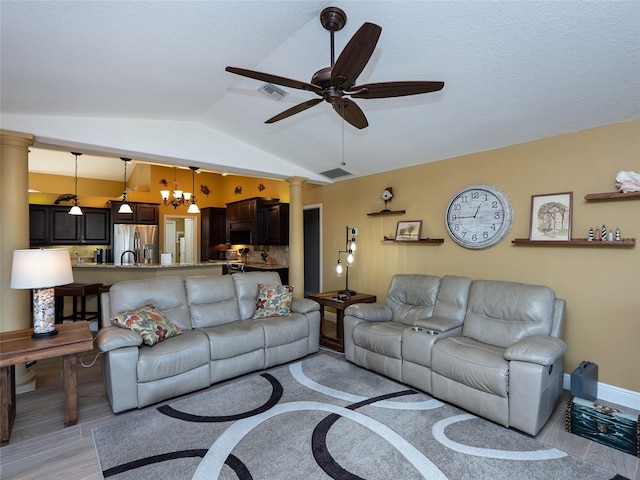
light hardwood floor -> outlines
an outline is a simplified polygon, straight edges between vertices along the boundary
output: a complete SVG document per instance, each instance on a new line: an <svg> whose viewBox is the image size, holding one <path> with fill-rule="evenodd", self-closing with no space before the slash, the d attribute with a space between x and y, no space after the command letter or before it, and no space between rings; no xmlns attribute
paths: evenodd
<svg viewBox="0 0 640 480"><path fill-rule="evenodd" d="M91 429L114 419L136 414L137 410L116 415L111 412L101 374L101 363L99 357L94 366L87 368L79 367L79 425L63 429L63 407L61 369L61 359L52 359L38 362L33 368L38 376L36 391L22 394L17 396L17 414L10 443L0 449L0 479L5 480L24 480L48 478L71 480L89 479L93 480L102 479L93 443ZM640 480L639 459L628 454L601 445L564 431L564 403L561 403L550 420L536 438L549 446L555 447L595 464L610 467L622 476L635 480ZM89 364L96 352L89 352L83 362ZM327 350L322 351L338 358L343 358L340 354Z"/></svg>

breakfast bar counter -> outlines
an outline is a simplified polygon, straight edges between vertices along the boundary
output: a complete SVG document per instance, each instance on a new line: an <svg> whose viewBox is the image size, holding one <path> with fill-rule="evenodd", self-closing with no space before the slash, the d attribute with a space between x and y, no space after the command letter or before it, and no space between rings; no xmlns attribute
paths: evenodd
<svg viewBox="0 0 640 480"><path fill-rule="evenodd" d="M105 285L127 280L136 280L154 278L179 276L181 277L201 275L221 275L222 271L223 263L213 262L200 262L202 263L161 265L159 264L128 264L123 265L88 263L80 263L73 265L73 270L74 282L91 284L96 283L100 283Z"/></svg>

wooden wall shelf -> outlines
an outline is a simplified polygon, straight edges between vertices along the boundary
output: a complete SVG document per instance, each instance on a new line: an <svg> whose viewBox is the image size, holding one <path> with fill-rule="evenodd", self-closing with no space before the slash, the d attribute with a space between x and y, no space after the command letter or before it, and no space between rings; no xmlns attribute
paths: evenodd
<svg viewBox="0 0 640 480"><path fill-rule="evenodd" d="M416 241L407 241L385 240L382 241L383 244L415 244L413 245L420 244L422 245L427 244L440 244L444 243L444 239L430 238L420 239Z"/></svg>
<svg viewBox="0 0 640 480"><path fill-rule="evenodd" d="M398 210L394 211L390 210L380 210L382 211L376 212L367 213L367 216L375 216L394 215L402 215L406 213L406 210Z"/></svg>
<svg viewBox="0 0 640 480"><path fill-rule="evenodd" d="M588 201L601 200L615 200L628 199L633 198L640 199L640 192L630 192L626 193L620 192L609 192L605 193L586 194L584 198Z"/></svg>
<svg viewBox="0 0 640 480"><path fill-rule="evenodd" d="M512 240L512 244L517 245L542 246L574 246L597 247L634 247L636 243L636 238L626 238L619 241L601 241L597 240L589 241L585 238L579 238L566 241L540 241L521 238Z"/></svg>

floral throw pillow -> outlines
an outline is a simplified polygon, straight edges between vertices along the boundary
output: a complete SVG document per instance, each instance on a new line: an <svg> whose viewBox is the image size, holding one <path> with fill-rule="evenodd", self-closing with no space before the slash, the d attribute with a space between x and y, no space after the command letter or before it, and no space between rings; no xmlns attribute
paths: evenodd
<svg viewBox="0 0 640 480"><path fill-rule="evenodd" d="M258 284L258 293L256 305L256 310L253 318L257 319L261 318L276 317L290 315L293 290L294 287L289 285L270 285Z"/></svg>
<svg viewBox="0 0 640 480"><path fill-rule="evenodd" d="M152 346L161 341L167 338L181 334L182 330L175 324L167 318L154 306L150 304L142 308L123 312L112 319L111 323L116 326L130 329L140 335L146 345Z"/></svg>

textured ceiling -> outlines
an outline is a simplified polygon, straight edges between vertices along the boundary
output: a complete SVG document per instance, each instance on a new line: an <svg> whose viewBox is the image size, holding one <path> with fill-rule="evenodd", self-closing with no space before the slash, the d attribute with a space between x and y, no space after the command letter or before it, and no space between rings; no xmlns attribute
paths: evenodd
<svg viewBox="0 0 640 480"><path fill-rule="evenodd" d="M78 165L82 177L105 157L117 165L112 178L121 179L120 156L166 164L194 165L211 170L284 178L297 174L318 183L333 181L319 173L342 167L351 178L623 121L640 117L640 1L343 1L335 3L311 0L273 1L0 1L0 120L3 129L34 133L36 140L31 169L52 163L47 149L65 150L68 162L53 162L62 174L73 174L72 149L85 153ZM330 65L330 35L319 23L319 11L332 4L346 11L349 21L336 35L336 56L365 20L379 24L383 29L377 47L357 83L403 80L444 80L445 86L441 92L393 99L356 100L371 124L363 131L345 125L326 102L273 125L265 125L265 119L313 97L313 93L285 88L288 95L278 102L256 91L263 84L225 72L226 65L252 69L309 82L314 71Z"/></svg>

